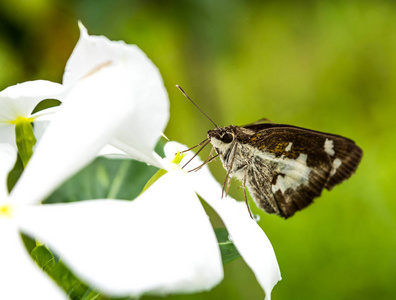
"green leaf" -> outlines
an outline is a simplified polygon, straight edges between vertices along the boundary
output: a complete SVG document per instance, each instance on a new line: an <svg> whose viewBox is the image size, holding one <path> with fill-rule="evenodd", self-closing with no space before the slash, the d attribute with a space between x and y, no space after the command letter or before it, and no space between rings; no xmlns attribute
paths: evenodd
<svg viewBox="0 0 396 300"><path fill-rule="evenodd" d="M10 193L21 175L24 169L24 167L20 157L18 154L16 162L13 168L10 172L7 179L7 184L8 190Z"/></svg>
<svg viewBox="0 0 396 300"><path fill-rule="evenodd" d="M36 261L40 268L47 272L51 271L55 266L55 259L53 255L48 249L45 245L41 245L34 248L31 253L32 258Z"/></svg>
<svg viewBox="0 0 396 300"><path fill-rule="evenodd" d="M65 290L71 299L81 299L86 292L88 287L80 281L76 277L60 260L53 269L49 272L48 272L51 277Z"/></svg>
<svg viewBox="0 0 396 300"><path fill-rule="evenodd" d="M57 106L59 106L61 103L62 102L56 99L45 99L38 103L34 109L33 108L32 114L33 114L39 111L49 108Z"/></svg>
<svg viewBox="0 0 396 300"><path fill-rule="evenodd" d="M67 181L50 196L45 202L46 203L73 202L92 199L120 199L131 200L135 198L139 195L146 183L158 169L141 162L133 160L107 159L102 157L97 159Z"/></svg>
<svg viewBox="0 0 396 300"><path fill-rule="evenodd" d="M32 253L33 249L37 246L35 239L31 238L31 237L22 233L20 233L22 240L25 246L29 253Z"/></svg>
<svg viewBox="0 0 396 300"><path fill-rule="evenodd" d="M83 294L82 300L95 300L104 299L102 295L101 297L101 294L90 289L88 289L84 295Z"/></svg>
<svg viewBox="0 0 396 300"><path fill-rule="evenodd" d="M119 300L130 299L128 298L119 298L115 297L113 298L107 297L98 292L93 290L81 281L64 265L62 261L59 261L53 269L48 273L66 292L69 298L73 300L106 300L115 299Z"/></svg>
<svg viewBox="0 0 396 300"><path fill-rule="evenodd" d="M221 253L223 265L224 265L241 257L239 253L233 243L229 240L229 236L228 231L224 228L216 228L215 231L216 236L218 241Z"/></svg>

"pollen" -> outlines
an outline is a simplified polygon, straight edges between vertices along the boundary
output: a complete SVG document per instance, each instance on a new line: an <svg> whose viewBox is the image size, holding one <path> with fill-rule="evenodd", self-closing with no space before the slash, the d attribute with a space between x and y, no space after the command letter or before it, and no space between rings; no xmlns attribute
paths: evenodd
<svg viewBox="0 0 396 300"><path fill-rule="evenodd" d="M0 205L0 218L3 217L9 218L12 217L12 209L11 205L5 204L4 205Z"/></svg>

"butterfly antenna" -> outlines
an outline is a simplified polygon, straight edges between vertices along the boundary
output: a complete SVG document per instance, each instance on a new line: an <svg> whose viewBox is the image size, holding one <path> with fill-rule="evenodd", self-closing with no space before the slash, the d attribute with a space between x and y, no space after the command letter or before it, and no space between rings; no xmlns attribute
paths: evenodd
<svg viewBox="0 0 396 300"><path fill-rule="evenodd" d="M177 88L182 92L184 96L194 104L208 119L214 124L217 129L218 127L214 121L197 105L186 93L179 85L176 85Z"/></svg>

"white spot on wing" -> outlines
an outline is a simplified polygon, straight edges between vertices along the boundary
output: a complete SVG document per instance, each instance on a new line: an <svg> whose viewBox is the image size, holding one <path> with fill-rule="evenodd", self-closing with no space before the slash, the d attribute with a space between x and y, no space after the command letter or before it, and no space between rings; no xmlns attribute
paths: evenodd
<svg viewBox="0 0 396 300"><path fill-rule="evenodd" d="M334 144L333 140L327 139L327 137L324 144L324 148L325 152L331 156L335 154L334 148Z"/></svg>
<svg viewBox="0 0 396 300"><path fill-rule="evenodd" d="M306 184L310 181L308 177L311 170L307 165L307 154L300 154L297 159L279 158L279 165L281 166L279 172L283 174L278 175L276 183L272 186L272 190L274 193L279 190L283 193L289 188L296 189L301 185Z"/></svg>
<svg viewBox="0 0 396 300"><path fill-rule="evenodd" d="M334 159L332 166L332 171L331 169L330 175L332 176L336 173L337 169L341 166L342 162L340 159L336 158L337 159Z"/></svg>
<svg viewBox="0 0 396 300"><path fill-rule="evenodd" d="M292 143L293 144L291 141L285 149L285 151L290 151L292 147Z"/></svg>

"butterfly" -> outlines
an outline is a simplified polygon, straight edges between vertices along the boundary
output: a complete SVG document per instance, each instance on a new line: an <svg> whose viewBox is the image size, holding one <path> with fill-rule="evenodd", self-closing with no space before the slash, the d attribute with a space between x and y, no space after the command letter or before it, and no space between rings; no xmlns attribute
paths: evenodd
<svg viewBox="0 0 396 300"><path fill-rule="evenodd" d="M246 193L247 188L256 205L269 214L275 214L286 219L312 203L314 198L319 197L324 189L330 190L336 185L349 178L356 170L361 160L363 154L362 149L351 140L342 136L284 124L276 124L263 119L257 122L243 126L232 125L225 127L219 127L213 122L215 129L208 131L207 139L200 143L202 149L210 143L218 154L209 158L203 163L205 164L219 157L227 173L223 186L223 193L227 194L231 177L241 181L246 204L248 205Z"/></svg>

